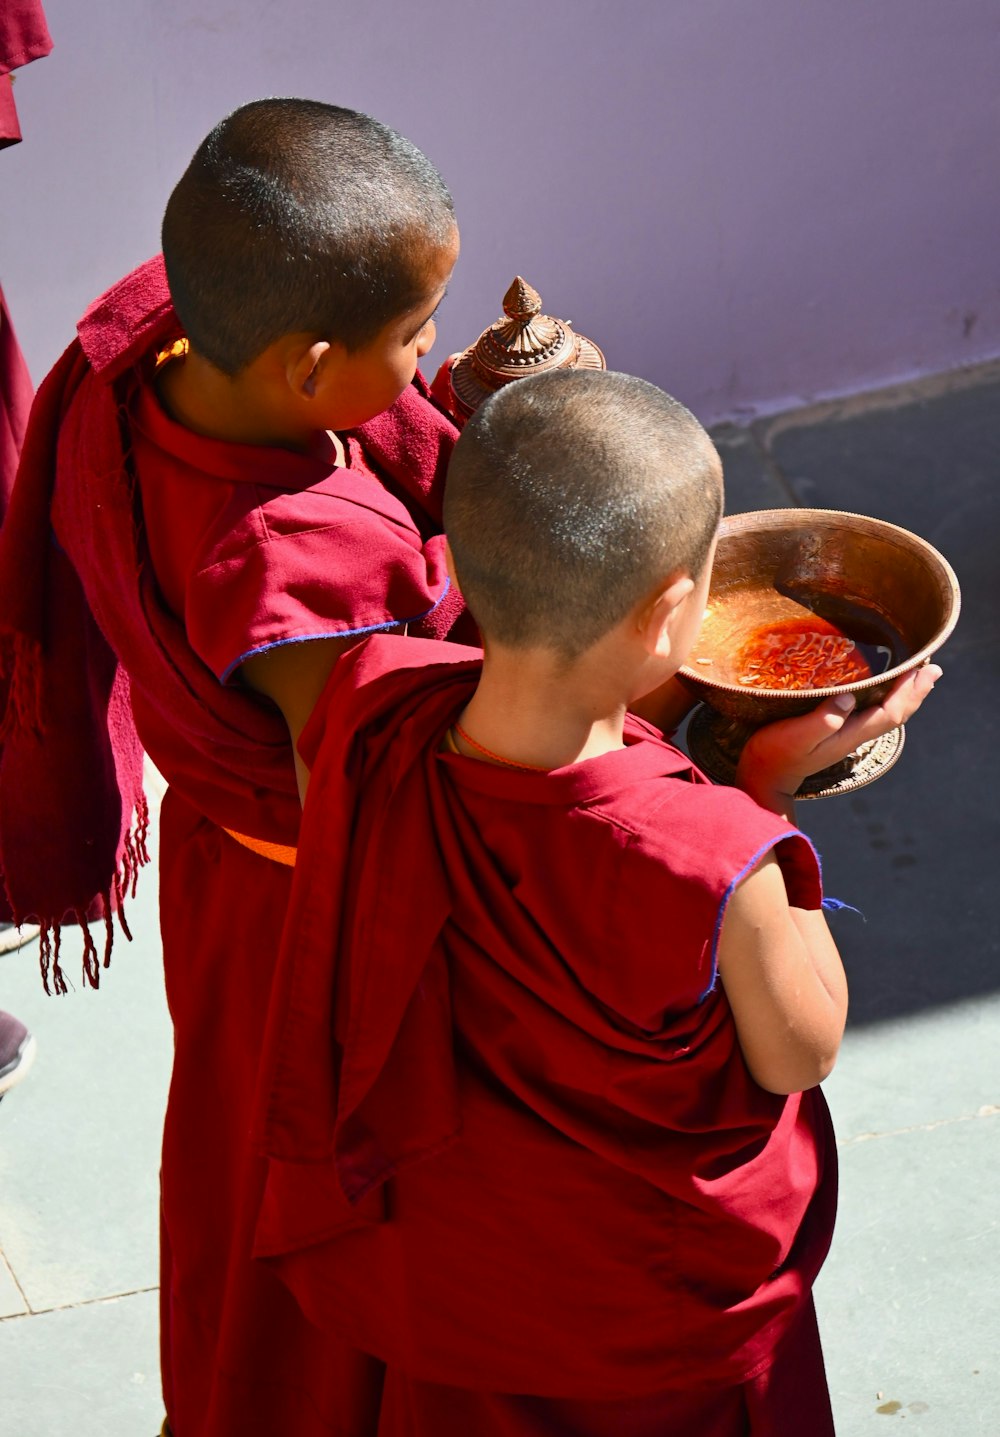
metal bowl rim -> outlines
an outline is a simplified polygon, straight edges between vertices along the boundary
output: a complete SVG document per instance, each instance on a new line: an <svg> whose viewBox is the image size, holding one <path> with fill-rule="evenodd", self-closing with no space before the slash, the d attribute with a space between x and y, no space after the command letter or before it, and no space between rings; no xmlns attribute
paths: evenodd
<svg viewBox="0 0 1000 1437"><path fill-rule="evenodd" d="M751 685L731 684L709 678L686 663L677 670L679 676L707 689L720 693L742 695L748 699L823 700L844 692L862 692L891 682L927 662L933 653L945 643L957 624L961 607L961 593L956 574L947 559L929 542L913 532L891 522L847 511L811 508L785 508L780 509L751 511L724 517L720 525L719 538L752 526L746 522L766 517L771 520L796 519L805 523L813 516L839 520L860 520L883 531L904 536L923 552L931 567L940 570L952 592L952 605L945 622L930 642L905 661L882 673L856 682L819 688L773 689ZM792 527L778 522L777 528Z"/></svg>

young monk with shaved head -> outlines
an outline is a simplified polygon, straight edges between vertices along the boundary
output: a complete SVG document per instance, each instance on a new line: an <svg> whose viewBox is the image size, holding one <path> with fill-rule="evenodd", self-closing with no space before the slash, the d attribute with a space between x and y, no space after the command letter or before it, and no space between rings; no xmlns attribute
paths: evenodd
<svg viewBox="0 0 1000 1437"><path fill-rule="evenodd" d="M484 652L376 636L341 660L299 745L313 768L269 1034L258 1129L267 1175L247 1197L258 1260L276 1269L314 1323L387 1361L379 1437L826 1437L833 1429L810 1289L829 1247L835 1213L836 1154L820 1084L837 1056L847 1011L844 972L822 912L819 866L810 843L795 827L793 795L803 779L914 712L941 671L928 667L901 681L881 707L857 714L838 701L764 731L744 751L737 788L716 787L629 709L668 685L689 651L704 611L722 499L721 466L707 434L683 407L641 379L583 370L524 379L491 397L463 429L449 472L444 516L457 580L482 632Z"/></svg>
<svg viewBox="0 0 1000 1437"><path fill-rule="evenodd" d="M161 929L176 1052L163 1143L161 1320L164 1392L173 1436L362 1437L377 1425L380 1364L316 1333L284 1290L239 1247L235 1216L273 969L291 880L306 770L293 764L293 744L338 654L375 629L443 637L463 610L447 576L440 518L444 472L457 430L430 401L416 365L434 340L434 318L459 251L452 201L439 175L413 144L367 115L316 101L275 98L247 104L220 122L202 143L168 201L162 252L94 303L37 398L0 557L0 631L13 662L0 784L0 861L16 916L40 918L46 982L65 988L57 931L62 920L104 915L109 953L113 920L144 857L143 747L168 782L159 833ZM87 934L84 977L96 985L102 953Z"/></svg>

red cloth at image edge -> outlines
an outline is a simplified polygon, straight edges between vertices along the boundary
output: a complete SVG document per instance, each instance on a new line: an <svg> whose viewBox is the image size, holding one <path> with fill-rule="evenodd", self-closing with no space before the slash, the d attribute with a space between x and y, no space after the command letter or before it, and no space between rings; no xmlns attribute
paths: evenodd
<svg viewBox="0 0 1000 1437"><path fill-rule="evenodd" d="M0 148L18 143L22 138L15 104L11 72L49 54L52 48L52 43L43 9L37 0L4 0L0 10Z"/></svg>
<svg viewBox="0 0 1000 1437"><path fill-rule="evenodd" d="M6 513L34 392L29 373L16 337L3 292L0 287L0 528ZM0 924L13 922L13 916L0 880ZM0 113L3 106L3 82L0 78ZM0 137L3 133L2 112L0 114ZM4 702L0 686L0 707Z"/></svg>
<svg viewBox="0 0 1000 1437"><path fill-rule="evenodd" d="M5 73L23 66L50 53L52 42L43 8L38 0L5 0L0 10L0 73Z"/></svg>
<svg viewBox="0 0 1000 1437"><path fill-rule="evenodd" d="M0 526L2 526L13 485L34 392L29 372L19 345L2 288L0 288Z"/></svg>

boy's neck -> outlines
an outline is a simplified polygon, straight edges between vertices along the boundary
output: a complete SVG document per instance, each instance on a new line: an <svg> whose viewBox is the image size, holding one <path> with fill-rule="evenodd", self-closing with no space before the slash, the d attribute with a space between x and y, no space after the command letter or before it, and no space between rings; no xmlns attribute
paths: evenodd
<svg viewBox="0 0 1000 1437"><path fill-rule="evenodd" d="M341 464L345 462L342 445L335 436L295 427L285 416L276 414L263 398L259 387L244 375L227 376L192 350L181 359L171 360L158 372L156 384L160 400L172 419L196 434L230 443L287 449L296 452L315 454Z"/></svg>
<svg viewBox="0 0 1000 1437"><path fill-rule="evenodd" d="M474 742L472 747L458 735L460 752L481 757L478 747L517 767L555 769L622 748L626 703L614 697L610 684L596 680L585 661L568 667L548 652L490 649L485 657L479 686L460 718L460 725Z"/></svg>

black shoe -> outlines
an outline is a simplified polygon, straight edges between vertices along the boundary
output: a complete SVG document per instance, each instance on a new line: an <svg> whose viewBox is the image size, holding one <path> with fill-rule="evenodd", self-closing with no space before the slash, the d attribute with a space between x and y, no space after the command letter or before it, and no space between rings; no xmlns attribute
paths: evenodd
<svg viewBox="0 0 1000 1437"><path fill-rule="evenodd" d="M0 1010L0 1098L26 1075L35 1057L36 1041L22 1022L12 1015Z"/></svg>

